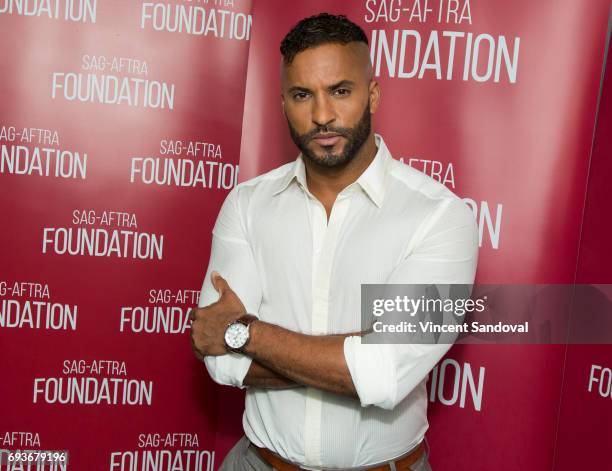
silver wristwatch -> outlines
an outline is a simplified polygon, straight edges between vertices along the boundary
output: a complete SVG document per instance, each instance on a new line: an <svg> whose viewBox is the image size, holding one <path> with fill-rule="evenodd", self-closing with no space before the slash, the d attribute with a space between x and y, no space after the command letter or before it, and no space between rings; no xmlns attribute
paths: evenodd
<svg viewBox="0 0 612 471"><path fill-rule="evenodd" d="M248 343L250 339L249 325L254 321L258 320L257 316L250 314L245 314L236 320L228 324L224 334L225 345L228 351L231 351L241 353Z"/></svg>

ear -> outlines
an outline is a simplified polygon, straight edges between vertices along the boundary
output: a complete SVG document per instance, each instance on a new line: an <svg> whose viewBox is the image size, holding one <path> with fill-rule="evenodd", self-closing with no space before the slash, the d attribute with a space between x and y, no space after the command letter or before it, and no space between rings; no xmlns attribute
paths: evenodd
<svg viewBox="0 0 612 471"><path fill-rule="evenodd" d="M379 105L380 101L380 95L381 93L379 84L377 81L372 79L369 85L369 98L370 110L371 114L375 113Z"/></svg>

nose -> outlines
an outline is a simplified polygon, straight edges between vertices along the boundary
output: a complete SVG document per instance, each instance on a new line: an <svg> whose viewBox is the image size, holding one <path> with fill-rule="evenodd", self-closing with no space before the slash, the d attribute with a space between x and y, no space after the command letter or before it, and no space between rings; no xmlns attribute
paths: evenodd
<svg viewBox="0 0 612 471"><path fill-rule="evenodd" d="M318 126L323 126L331 124L336 118L334 109L330 99L328 96L318 96L313 100L312 111L312 122Z"/></svg>

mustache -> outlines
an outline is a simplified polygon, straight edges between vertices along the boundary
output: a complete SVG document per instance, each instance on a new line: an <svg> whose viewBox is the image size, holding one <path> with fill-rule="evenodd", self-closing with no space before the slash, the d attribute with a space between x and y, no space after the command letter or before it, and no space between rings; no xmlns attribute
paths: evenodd
<svg viewBox="0 0 612 471"><path fill-rule="evenodd" d="M345 138L350 136L351 129L331 126L326 125L324 126L318 126L310 131L300 136L301 142L307 142L312 140L317 135L323 133L332 133L337 134Z"/></svg>

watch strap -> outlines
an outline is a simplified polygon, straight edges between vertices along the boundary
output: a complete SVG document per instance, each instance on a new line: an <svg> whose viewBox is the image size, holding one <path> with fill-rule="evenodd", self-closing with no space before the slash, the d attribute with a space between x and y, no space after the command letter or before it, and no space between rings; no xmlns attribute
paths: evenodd
<svg viewBox="0 0 612 471"><path fill-rule="evenodd" d="M239 322L246 326L249 326L253 321L258 320L258 317L252 314L245 314L238 319L234 322Z"/></svg>

